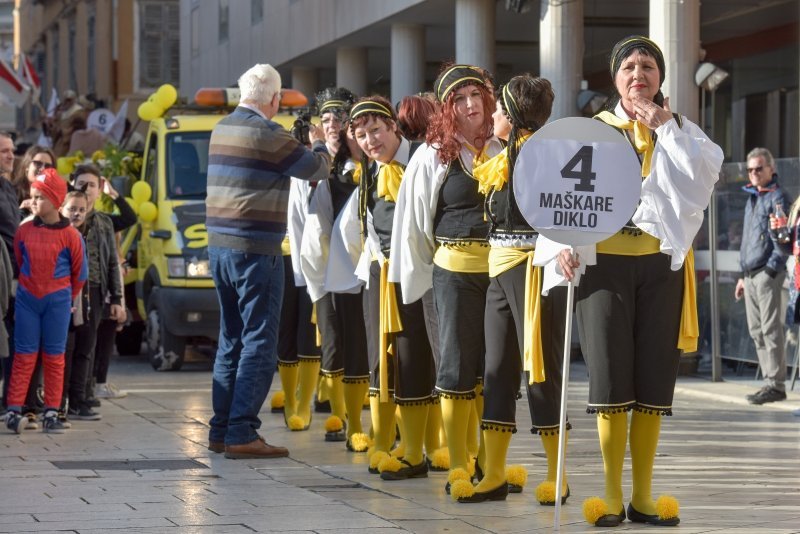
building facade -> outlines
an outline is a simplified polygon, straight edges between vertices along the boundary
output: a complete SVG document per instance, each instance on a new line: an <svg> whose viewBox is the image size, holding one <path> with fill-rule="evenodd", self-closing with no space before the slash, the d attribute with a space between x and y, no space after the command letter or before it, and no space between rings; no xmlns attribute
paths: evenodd
<svg viewBox="0 0 800 534"><path fill-rule="evenodd" d="M61 95L67 90L73 90L79 95L93 95L110 109L116 110L124 100L129 100L129 118L135 119L137 105L164 82L179 85L179 51L180 25L178 0L17 0L20 20L20 51L30 57L42 81L41 105L46 107L53 88ZM38 127L39 110L32 105L24 115L21 130L34 130Z"/></svg>
<svg viewBox="0 0 800 534"><path fill-rule="evenodd" d="M778 157L798 157L799 78L798 57L798 2L794 0L761 0L757 1L697 0L465 0L180 0L181 36L181 93L190 98L198 87L234 84L239 74L257 62L269 62L280 70L285 84L311 95L326 85L345 85L360 94L375 92L390 95L394 102L404 95L430 89L441 61L452 60L479 65L493 71L499 83L519 72L530 72L550 78L557 94L553 118L580 114L577 96L583 88L610 95L613 90L607 67L610 49L617 40L629 34L648 34L663 47L667 62L665 90L676 110L698 122L703 122L733 161L742 160L748 146L768 146ZM731 76L714 94L713 118L710 94L700 120L702 95L693 78L700 61L709 61L726 70Z"/></svg>

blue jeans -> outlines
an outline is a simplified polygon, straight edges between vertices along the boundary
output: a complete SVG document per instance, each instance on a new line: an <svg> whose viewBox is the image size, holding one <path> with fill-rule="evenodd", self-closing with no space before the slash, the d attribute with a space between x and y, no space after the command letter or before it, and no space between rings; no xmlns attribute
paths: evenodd
<svg viewBox="0 0 800 534"><path fill-rule="evenodd" d="M284 281L283 264L281 256L261 255L217 247L208 247L212 275L218 295L221 313L219 342L213 371L212 402L214 414L210 421L209 440L232 445L249 443L257 439L261 423L258 414L267 396L277 364L277 338Z"/></svg>

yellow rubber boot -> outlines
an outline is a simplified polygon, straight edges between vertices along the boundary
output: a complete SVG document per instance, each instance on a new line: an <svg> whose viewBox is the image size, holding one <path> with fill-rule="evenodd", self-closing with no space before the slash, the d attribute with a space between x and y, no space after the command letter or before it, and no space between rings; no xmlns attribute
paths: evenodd
<svg viewBox="0 0 800 534"><path fill-rule="evenodd" d="M484 402L483 391L483 385L479 383L476 387L476 396L474 402L474 409L476 420L478 440L478 448L474 455L481 468L485 465L486 457L484 439L484 433L480 428L480 423L482 419ZM473 424L471 420L469 424ZM472 455L472 451L470 448L470 452Z"/></svg>
<svg viewBox="0 0 800 534"><path fill-rule="evenodd" d="M657 414L650 414L634 411L631 417L630 434L630 446L632 470L632 491L631 502L636 511L649 515L657 514L656 507L651 493L653 466L660 434L661 416Z"/></svg>
<svg viewBox="0 0 800 534"><path fill-rule="evenodd" d="M426 424L425 447L426 455L430 457L441 445L440 440L440 435L442 424L441 409L440 404L436 403L429 406L427 423Z"/></svg>
<svg viewBox="0 0 800 534"><path fill-rule="evenodd" d="M347 437L350 438L354 434L359 433L363 433L361 418L364 397L369 388L369 383L365 381L358 383L350 383L348 382L343 384L343 394L345 403L347 418Z"/></svg>
<svg viewBox="0 0 800 534"><path fill-rule="evenodd" d="M492 430L488 429L482 431L485 451L485 459L482 468L484 472L483 478L475 487L475 492L487 492L496 489L503 484L506 484L506 458L512 435L511 431Z"/></svg>
<svg viewBox="0 0 800 534"><path fill-rule="evenodd" d="M395 415L396 405L393 400L382 404L377 396L370 396L370 410L372 421L372 425L375 453L380 451L388 453L394 441L395 433Z"/></svg>
<svg viewBox="0 0 800 534"><path fill-rule="evenodd" d="M297 391L299 368L299 364L296 362L286 364L279 362L278 367L279 375L284 393L284 417L286 422L292 415L296 415L297 409Z"/></svg>
<svg viewBox="0 0 800 534"><path fill-rule="evenodd" d="M331 414L340 418L343 422L346 421L346 412L344 396L343 379L343 375L337 376L325 376L324 381L327 390L329 399L331 406Z"/></svg>
<svg viewBox="0 0 800 534"><path fill-rule="evenodd" d="M450 471L460 468L469 473L469 465L467 447L467 428L470 421L470 414L473 410L474 401L470 399L458 399L441 397L441 404L443 425L446 433L450 458Z"/></svg>
<svg viewBox="0 0 800 534"><path fill-rule="evenodd" d="M401 433L405 447L405 452L403 459L413 466L419 465L424 459L423 448L429 409L430 405L427 404L423 405L406 405L400 406L401 418Z"/></svg>
<svg viewBox="0 0 800 534"><path fill-rule="evenodd" d="M317 390L317 394L316 398L319 403L323 403L329 400L327 385L325 382L324 377L320 375L318 378Z"/></svg>
<svg viewBox="0 0 800 534"><path fill-rule="evenodd" d="M468 416L467 432L466 437L466 443L467 451L470 457L477 457L479 453L481 436L480 425L481 418L477 409L477 397L469 401L470 409Z"/></svg>
<svg viewBox="0 0 800 534"><path fill-rule="evenodd" d="M311 421L311 404L319 376L320 363L319 359L313 360L301 359L299 365L299 383L297 405L297 415L302 423L299 428L294 428L290 420L290 427L293 430L303 430L307 429Z"/></svg>
<svg viewBox="0 0 800 534"><path fill-rule="evenodd" d="M559 437L558 433L548 434L543 433L540 437L545 451L547 463L547 475L545 481L541 483L537 489L537 499L541 503L555 503L555 484L557 480L558 460L558 449ZM562 481L562 488L561 492L562 498L567 495L567 475L565 466ZM565 460L566 458L566 449L568 441L568 430L565 436Z"/></svg>
<svg viewBox="0 0 800 534"><path fill-rule="evenodd" d="M405 434L402 417L402 411L398 405L395 412L396 432L399 428L400 436L395 435L397 439L397 444L391 451L391 455L396 458L403 458L405 455L406 444L405 443Z"/></svg>
<svg viewBox="0 0 800 534"><path fill-rule="evenodd" d="M600 412L597 417L597 423L600 445L604 464L605 482L605 501L608 506L608 514L618 514L623 508L622 483L622 473L627 441L627 412L609 414Z"/></svg>

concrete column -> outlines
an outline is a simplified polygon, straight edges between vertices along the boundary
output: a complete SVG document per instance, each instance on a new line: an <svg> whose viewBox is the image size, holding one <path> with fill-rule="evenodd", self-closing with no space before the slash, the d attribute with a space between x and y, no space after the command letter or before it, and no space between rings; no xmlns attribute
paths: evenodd
<svg viewBox="0 0 800 534"><path fill-rule="evenodd" d="M391 31L391 100L394 104L404 97L424 90L425 82L425 29L423 25L400 24L393 24Z"/></svg>
<svg viewBox="0 0 800 534"><path fill-rule="evenodd" d="M493 72L495 68L495 0L456 0L455 12L456 58L457 63L479 66Z"/></svg>
<svg viewBox="0 0 800 534"><path fill-rule="evenodd" d="M671 110L682 114L697 123L699 119L699 90L694 82L694 74L699 63L700 53L700 0L650 0L649 26L650 30L649 37L659 45L664 53L666 76L662 89L663 94L669 98Z"/></svg>
<svg viewBox="0 0 800 534"><path fill-rule="evenodd" d="M291 83L290 87L303 93L311 101L316 93L321 89L318 85L318 73L316 69L310 67L294 66L291 70ZM283 85L287 85L285 81Z"/></svg>
<svg viewBox="0 0 800 534"><path fill-rule="evenodd" d="M540 75L551 82L556 97L554 102L550 120L580 115L576 102L583 74L583 66L582 59L584 50L583 31L583 0L572 2L556 2L549 0L541 0L540 7Z"/></svg>
<svg viewBox="0 0 800 534"><path fill-rule="evenodd" d="M341 47L337 49L336 64L336 81L337 86L347 88L352 91L357 95L361 96L367 94L367 49L362 47Z"/></svg>

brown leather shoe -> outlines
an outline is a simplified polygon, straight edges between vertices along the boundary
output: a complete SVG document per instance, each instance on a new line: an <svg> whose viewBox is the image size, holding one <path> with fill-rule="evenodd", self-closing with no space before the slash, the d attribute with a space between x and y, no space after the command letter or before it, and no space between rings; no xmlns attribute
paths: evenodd
<svg viewBox="0 0 800 534"><path fill-rule="evenodd" d="M225 445L225 457L231 459L249 459L286 457L290 454L287 448L269 445L260 437L255 440L247 444L229 445Z"/></svg>
<svg viewBox="0 0 800 534"><path fill-rule="evenodd" d="M222 453L225 451L225 447L224 442L213 441L209 441L208 444L207 449L212 452L217 453Z"/></svg>

